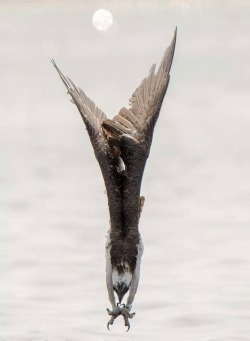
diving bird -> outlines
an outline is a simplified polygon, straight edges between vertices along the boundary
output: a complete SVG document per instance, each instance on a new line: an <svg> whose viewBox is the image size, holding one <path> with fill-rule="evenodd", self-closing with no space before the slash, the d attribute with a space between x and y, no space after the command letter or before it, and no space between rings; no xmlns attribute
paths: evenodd
<svg viewBox="0 0 250 341"><path fill-rule="evenodd" d="M169 84L171 67L173 59L176 41L177 30L175 30L173 40L165 52L157 71L155 63L151 68L148 75L134 92L129 101L129 108L123 107L113 119L108 119L105 115L83 91L72 82L70 78L63 74L53 60L51 60L66 88L71 97L71 101L76 105L84 122L105 182L110 216L110 229L108 233L106 244L106 281L109 299L113 310L106 309L111 318L107 325L108 329L117 317L122 315L126 326L130 328L129 320L135 315L131 310L139 282L141 258L143 253L143 245L139 230L139 221L145 198L140 195L141 183L146 162L149 155L155 125L158 118L165 94ZM128 293L126 304L122 303L124 296ZM116 301L115 293L118 301Z"/></svg>

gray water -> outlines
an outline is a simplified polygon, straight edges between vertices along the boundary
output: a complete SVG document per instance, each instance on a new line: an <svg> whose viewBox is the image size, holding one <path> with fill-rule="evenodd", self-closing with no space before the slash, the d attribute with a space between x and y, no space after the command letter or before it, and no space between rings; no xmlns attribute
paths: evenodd
<svg viewBox="0 0 250 341"><path fill-rule="evenodd" d="M1 230L0 339L5 341L34 340L147 341L152 340L229 341L250 340L250 133L249 95L250 73L250 6L248 1L184 1L129 1L125 3L114 1L59 1L30 2L20 1L0 1L0 140L1 144L0 169ZM108 213L103 181L83 124L75 107L69 102L64 88L49 61L48 56L55 58L59 66L111 117L123 106L127 105L129 97L154 62L159 61L166 47L171 42L175 25L178 25L178 38L170 85L156 129L153 144L143 180L142 193L146 198L140 226L145 248L142 265L140 284L133 308L136 313L130 332L126 334L122 319L117 319L110 333L105 327L109 319L105 309L110 306L105 285L104 243L108 227ZM97 32L90 23L94 10L103 7L110 9L116 22L108 33Z"/></svg>

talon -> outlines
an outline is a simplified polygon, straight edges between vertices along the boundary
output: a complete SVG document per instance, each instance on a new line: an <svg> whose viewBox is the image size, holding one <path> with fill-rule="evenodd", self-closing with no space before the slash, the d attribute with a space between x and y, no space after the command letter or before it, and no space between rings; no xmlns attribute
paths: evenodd
<svg viewBox="0 0 250 341"><path fill-rule="evenodd" d="M107 328L110 332L109 326L112 325L113 325L113 323L116 317L114 316L112 316L110 320L109 320L107 324Z"/></svg>
<svg viewBox="0 0 250 341"><path fill-rule="evenodd" d="M115 318L119 316L121 314L121 310L120 307L117 307L112 310L112 311L107 308L107 311L110 316L114 316Z"/></svg>
<svg viewBox="0 0 250 341"><path fill-rule="evenodd" d="M130 329L130 326L129 319L134 317L135 315L135 313L130 313L128 308L123 304L117 303L117 306L112 310L111 310L107 308L107 311L108 313L111 317L108 323L107 324L107 329L110 330L109 326L113 324L115 319L119 316L122 315L124 319L125 325L127 327L128 327L126 331L127 333Z"/></svg>
<svg viewBox="0 0 250 341"><path fill-rule="evenodd" d="M126 326L128 327L126 331L127 332L128 332L130 328L130 324L128 318L128 317L123 315L124 319L125 325Z"/></svg>

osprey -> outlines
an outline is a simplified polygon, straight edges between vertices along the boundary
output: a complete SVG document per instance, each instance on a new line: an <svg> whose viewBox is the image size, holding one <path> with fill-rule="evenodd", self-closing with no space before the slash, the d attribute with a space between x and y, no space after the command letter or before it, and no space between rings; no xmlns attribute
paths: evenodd
<svg viewBox="0 0 250 341"><path fill-rule="evenodd" d="M71 96L71 100L77 107L86 126L95 155L101 169L105 184L107 193L110 218L110 227L106 244L106 283L112 310L106 309L111 317L107 325L108 329L119 315L123 316L128 331L130 327L129 319L133 317L136 313L130 313L139 282L141 257L143 253L143 245L139 231L139 221L145 198L139 195L144 168L150 151L154 129L170 79L170 71L175 49L177 29L172 40L165 53L159 67L155 72L155 63L151 68L148 75L134 92L129 102L129 109L124 107L119 112L112 120L107 118L105 114L96 106L92 100L65 75L60 70L53 59L51 61ZM128 295L126 304L121 303L127 291ZM119 300L116 304L115 292Z"/></svg>

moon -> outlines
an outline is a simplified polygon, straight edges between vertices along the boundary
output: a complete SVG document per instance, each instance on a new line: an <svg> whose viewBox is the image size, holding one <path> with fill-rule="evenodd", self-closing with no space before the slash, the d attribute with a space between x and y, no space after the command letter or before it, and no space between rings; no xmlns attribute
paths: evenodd
<svg viewBox="0 0 250 341"><path fill-rule="evenodd" d="M113 22L113 17L111 12L105 9L100 9L96 11L95 11L92 18L92 22L95 28L100 31L106 31L112 26Z"/></svg>

